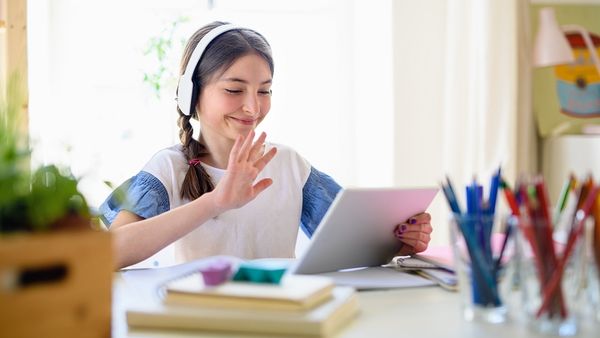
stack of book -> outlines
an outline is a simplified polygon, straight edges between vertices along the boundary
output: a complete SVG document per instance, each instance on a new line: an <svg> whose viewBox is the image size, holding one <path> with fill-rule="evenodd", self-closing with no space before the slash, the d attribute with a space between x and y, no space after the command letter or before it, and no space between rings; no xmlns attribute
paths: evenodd
<svg viewBox="0 0 600 338"><path fill-rule="evenodd" d="M164 285L163 299L152 306L135 307L127 309L127 322L130 327L139 328L183 329L213 331L225 331L245 333L286 334L313 336L329 336L355 317L359 309L355 289L348 287L335 286L331 279L322 276L302 275L286 275L279 284L268 284L230 281L214 287L205 286L200 273L193 273L182 278L171 281Z"/></svg>

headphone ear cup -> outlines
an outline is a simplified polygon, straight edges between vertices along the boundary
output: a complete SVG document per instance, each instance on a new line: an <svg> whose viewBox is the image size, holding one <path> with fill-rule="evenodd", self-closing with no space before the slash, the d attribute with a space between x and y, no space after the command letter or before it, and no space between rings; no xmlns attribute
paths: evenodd
<svg viewBox="0 0 600 338"><path fill-rule="evenodd" d="M194 115L197 103L198 103L198 99L200 91L200 84L196 81L192 80L192 91L190 97L190 106L189 115Z"/></svg>
<svg viewBox="0 0 600 338"><path fill-rule="evenodd" d="M195 69L200 61L205 50L213 39L228 31L241 28L232 24L224 24L213 29L206 34L198 43L191 55L185 70L179 80L177 92L177 104L182 113L188 116L192 115L192 110L196 107L192 107L192 103L196 102L196 98L198 94L198 90L194 90L193 74Z"/></svg>
<svg viewBox="0 0 600 338"><path fill-rule="evenodd" d="M194 89L194 86L192 81L182 76L179 81L177 92L177 104L182 113L186 115L191 115L191 106Z"/></svg>

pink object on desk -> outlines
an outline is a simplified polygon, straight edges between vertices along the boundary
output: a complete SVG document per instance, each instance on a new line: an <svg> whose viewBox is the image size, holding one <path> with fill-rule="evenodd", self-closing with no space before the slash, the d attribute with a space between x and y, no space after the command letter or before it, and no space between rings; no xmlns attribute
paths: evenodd
<svg viewBox="0 0 600 338"><path fill-rule="evenodd" d="M444 246L430 246L424 251L415 255L415 257L440 267L451 271L455 271L452 249L449 245Z"/></svg>
<svg viewBox="0 0 600 338"><path fill-rule="evenodd" d="M226 261L222 261L218 261L212 262L206 267L199 270L201 274L205 285L208 286L214 286L219 285L225 282L230 278L231 274L231 264Z"/></svg>
<svg viewBox="0 0 600 338"><path fill-rule="evenodd" d="M447 245L442 245L440 246L430 246L424 251L415 255L415 257L450 271L455 271L455 267L453 254L451 246ZM492 250L496 256L499 254L505 236L501 233L494 233L491 238ZM511 255L507 253L503 257L503 262L505 262Z"/></svg>

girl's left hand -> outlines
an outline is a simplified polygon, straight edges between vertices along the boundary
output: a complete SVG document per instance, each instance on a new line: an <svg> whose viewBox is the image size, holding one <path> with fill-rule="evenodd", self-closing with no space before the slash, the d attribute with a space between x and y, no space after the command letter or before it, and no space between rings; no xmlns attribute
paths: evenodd
<svg viewBox="0 0 600 338"><path fill-rule="evenodd" d="M429 213L422 213L413 216L404 223L398 224L394 232L395 237L403 244L397 255L411 255L426 250L431 239L430 235L433 230L431 224L430 225L431 217Z"/></svg>
<svg viewBox="0 0 600 338"><path fill-rule="evenodd" d="M252 131L245 136L238 136L230 153L227 169L225 174L212 192L215 197L215 209L220 213L230 209L239 208L252 200L259 194L272 184L272 178L265 178L255 183L258 176L267 164L272 160L278 149L274 147L264 154L264 143L267 135L263 132L254 143L253 140L256 132Z"/></svg>

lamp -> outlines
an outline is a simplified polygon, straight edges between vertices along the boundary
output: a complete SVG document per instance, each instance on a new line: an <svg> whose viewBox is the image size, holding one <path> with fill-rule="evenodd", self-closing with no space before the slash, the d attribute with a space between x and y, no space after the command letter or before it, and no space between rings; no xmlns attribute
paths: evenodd
<svg viewBox="0 0 600 338"><path fill-rule="evenodd" d="M534 66L539 67L553 66L555 65L573 63L574 59L571 47L564 34L570 32L575 32L581 35L586 46L589 51L591 60L594 64L599 75L600 75L600 60L597 53L589 33L586 29L578 25L567 25L559 26L555 16L554 9L549 7L545 7L540 10L539 26L535 40L533 58L533 62Z"/></svg>
<svg viewBox="0 0 600 338"><path fill-rule="evenodd" d="M533 62L535 67L543 67L574 62L574 57L570 46L562 30L557 22L553 8L546 7L540 10L539 25L534 45Z"/></svg>

